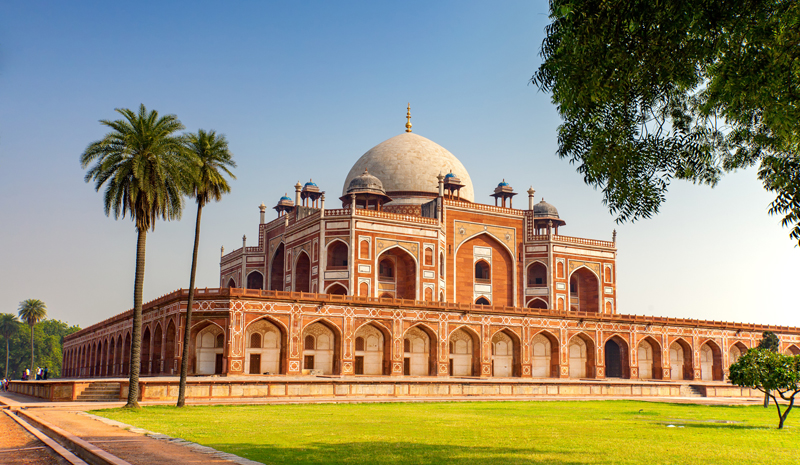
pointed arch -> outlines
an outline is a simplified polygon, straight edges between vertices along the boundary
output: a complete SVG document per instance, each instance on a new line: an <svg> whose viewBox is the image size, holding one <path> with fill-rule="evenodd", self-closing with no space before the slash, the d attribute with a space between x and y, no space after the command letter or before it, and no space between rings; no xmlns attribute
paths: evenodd
<svg viewBox="0 0 800 465"><path fill-rule="evenodd" d="M718 343L712 339L708 339L700 344L700 369L701 379L705 381L723 381L722 351Z"/></svg>
<svg viewBox="0 0 800 465"><path fill-rule="evenodd" d="M559 378L560 356L560 346L557 337L549 331L542 329L534 334L531 339L532 365L532 376L536 378Z"/></svg>
<svg viewBox="0 0 800 465"><path fill-rule="evenodd" d="M234 279L235 278L231 277L228 282L227 287L230 288L236 288L236 284Z"/></svg>
<svg viewBox="0 0 800 465"><path fill-rule="evenodd" d="M325 289L324 293L332 295L347 295L349 294L348 290L346 286L340 283L332 283Z"/></svg>
<svg viewBox="0 0 800 465"><path fill-rule="evenodd" d="M547 309L548 307L547 302L541 298L532 298L528 303L527 308L543 309Z"/></svg>
<svg viewBox="0 0 800 465"><path fill-rule="evenodd" d="M269 290L284 291L285 257L285 247L282 240L279 245L275 250L271 257L269 268Z"/></svg>
<svg viewBox="0 0 800 465"><path fill-rule="evenodd" d="M394 297L398 299L418 300L419 284L419 274L420 266L417 258L404 247L397 245L392 245L382 250L378 256L376 262L378 265L378 276L376 277L380 283L394 287L394 291L387 292L389 293L394 292ZM392 268L391 275L385 273L388 263L392 263Z"/></svg>
<svg viewBox="0 0 800 465"><path fill-rule="evenodd" d="M164 368L164 372L168 374L175 374L175 362L177 358L176 348L177 332L175 322L173 318L169 318L165 335L166 342L165 343Z"/></svg>
<svg viewBox="0 0 800 465"><path fill-rule="evenodd" d="M522 372L521 361L521 340L518 334L507 327L504 327L494 333L491 343L492 351L492 375L496 377L520 377Z"/></svg>
<svg viewBox="0 0 800 465"><path fill-rule="evenodd" d="M158 374L162 372L161 364L163 344L163 332L160 321L155 325L155 329L153 333L153 345L151 369L151 374Z"/></svg>
<svg viewBox="0 0 800 465"><path fill-rule="evenodd" d="M292 269L293 275L292 283L294 292L302 292L311 293L311 258L305 250L299 250L294 258L294 261Z"/></svg>
<svg viewBox="0 0 800 465"><path fill-rule="evenodd" d="M215 322L205 319L197 322L192 325L190 333L190 345L193 346L184 350L191 350L192 357L190 360L191 369L194 374L222 374L224 371L224 347L218 347L217 340L221 336L223 339L223 346L226 332L220 325Z"/></svg>
<svg viewBox="0 0 800 465"><path fill-rule="evenodd" d="M481 293L487 295L495 306L516 306L516 277L517 269L514 252L503 242L487 231L481 231L462 241L455 249L454 255L456 263L470 264L469 272L463 269L459 273L459 267L455 266L453 279L455 302L460 303L474 302L476 295L476 286L482 286ZM474 253L474 246L485 247L492 249L490 284L486 284L475 280L474 264L476 260ZM487 293L482 290L487 286L491 286L491 292Z"/></svg>
<svg viewBox="0 0 800 465"><path fill-rule="evenodd" d="M303 349L303 369L312 369L320 371L324 374L341 374L341 365L342 335L340 329L333 323L325 318L318 318L304 325L301 340L305 340L307 336L311 336L315 339L314 349ZM321 328L315 325L321 325Z"/></svg>
<svg viewBox="0 0 800 465"><path fill-rule="evenodd" d="M627 341L616 333L606 338L603 348L605 365L605 378L615 378L630 379L630 358L630 349Z"/></svg>
<svg viewBox="0 0 800 465"><path fill-rule="evenodd" d="M490 301L484 296L480 296L474 301L475 305L483 305L488 306L492 305Z"/></svg>
<svg viewBox="0 0 800 465"><path fill-rule="evenodd" d="M130 374L130 370L131 340L131 332L127 330L125 337L124 347L123 352L123 372L122 374L126 376Z"/></svg>
<svg viewBox="0 0 800 465"><path fill-rule="evenodd" d="M728 367L737 361L748 349L744 343L740 341L737 341L730 345L728 352Z"/></svg>
<svg viewBox="0 0 800 465"><path fill-rule="evenodd" d="M285 374L288 363L288 327L279 320L267 315L262 315L248 323L244 329L245 339L247 346L245 350L245 373L252 374ZM251 343L254 335L258 336L258 347L254 347Z"/></svg>
<svg viewBox="0 0 800 465"><path fill-rule="evenodd" d="M591 269L585 266L580 266L571 272L569 276L569 306L571 311L576 311L594 313L598 313L601 311L600 304L600 294L601 290L600 281L600 277Z"/></svg>
<svg viewBox="0 0 800 465"><path fill-rule="evenodd" d="M326 264L326 270L344 270L348 269L349 255L349 244L339 238L331 240L326 246L327 259Z"/></svg>
<svg viewBox="0 0 800 465"><path fill-rule="evenodd" d="M426 324L421 322L413 325L406 329L403 334L403 343L404 365L403 371L404 375L419 376L436 376L438 373L437 365L438 355L438 339L437 332Z"/></svg>
<svg viewBox="0 0 800 465"><path fill-rule="evenodd" d="M247 275L246 284L246 289L256 289L261 290L263 289L264 279L263 274L257 270L253 270Z"/></svg>
<svg viewBox="0 0 800 465"><path fill-rule="evenodd" d="M143 325L141 349L140 372L143 375L150 375L151 346L152 342L152 334L149 325Z"/></svg>
<svg viewBox="0 0 800 465"><path fill-rule="evenodd" d="M539 260L535 260L528 265L526 271L526 286L535 288L540 287L548 287L548 270L546 264Z"/></svg>
<svg viewBox="0 0 800 465"><path fill-rule="evenodd" d="M640 340L637 349L637 366L640 379L663 379L663 369L661 344L656 339L651 336L646 336Z"/></svg>
<svg viewBox="0 0 800 465"><path fill-rule="evenodd" d="M354 352L355 356L355 375L391 375L391 333L386 327L373 321L369 321L357 327L354 331L355 348ZM360 338L362 342L361 346L357 343Z"/></svg>
<svg viewBox="0 0 800 465"><path fill-rule="evenodd" d="M114 369L114 362L115 352L117 349L115 342L117 342L113 336L109 340L109 346L107 354L106 362L106 366L105 373L106 377L110 377L115 374Z"/></svg>
<svg viewBox="0 0 800 465"><path fill-rule="evenodd" d="M481 372L481 342L480 335L473 329L466 325L461 325L451 330L448 337L449 357L449 371L451 376L480 376Z"/></svg>
<svg viewBox="0 0 800 465"><path fill-rule="evenodd" d="M581 331L571 336L567 344L569 361L569 378L595 378L596 365L595 358L596 349L595 348L595 343L592 337Z"/></svg>
<svg viewBox="0 0 800 465"><path fill-rule="evenodd" d="M798 348L798 346L794 344L790 344L787 348L786 346L785 353L788 355L792 355L797 356L795 355L800 355L800 348Z"/></svg>
<svg viewBox="0 0 800 465"><path fill-rule="evenodd" d="M693 357L693 351L691 345L681 337L677 337L671 342L669 347L670 361L670 378L673 380L690 380L694 379Z"/></svg>

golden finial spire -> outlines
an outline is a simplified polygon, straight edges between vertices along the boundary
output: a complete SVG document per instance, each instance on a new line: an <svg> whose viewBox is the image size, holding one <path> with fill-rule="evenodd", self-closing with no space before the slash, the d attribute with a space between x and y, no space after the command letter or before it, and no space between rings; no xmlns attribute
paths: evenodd
<svg viewBox="0 0 800 465"><path fill-rule="evenodd" d="M411 134L412 130L412 125L410 121L411 120L410 109L410 103L408 103L407 112L407 122L405 126L406 128L406 132Z"/></svg>

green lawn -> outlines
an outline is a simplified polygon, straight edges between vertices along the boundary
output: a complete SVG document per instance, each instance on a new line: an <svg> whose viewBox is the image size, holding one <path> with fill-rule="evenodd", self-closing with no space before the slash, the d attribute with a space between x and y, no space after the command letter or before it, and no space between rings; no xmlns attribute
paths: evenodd
<svg viewBox="0 0 800 465"><path fill-rule="evenodd" d="M800 412L792 412L783 431L776 429L777 417L774 408L689 405L627 401L587 401L583 402L497 402L283 405L237 406L147 407L135 412L118 409L91 412L99 415L149 430L188 440L265 463L464 463L535 463L572 464L594 463L699 464L789 464L800 463Z"/></svg>

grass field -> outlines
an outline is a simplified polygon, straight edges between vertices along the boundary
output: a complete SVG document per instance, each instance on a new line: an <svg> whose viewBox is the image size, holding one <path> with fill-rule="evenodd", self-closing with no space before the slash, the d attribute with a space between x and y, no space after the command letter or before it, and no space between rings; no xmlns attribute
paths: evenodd
<svg viewBox="0 0 800 465"><path fill-rule="evenodd" d="M188 440L264 463L374 463L401 464L438 463L541 463L564 464L635 463L658 464L800 464L800 411L790 416L784 429L778 431L776 410L759 407L708 406L626 401L587 401L583 402L510 402L346 404L235 406L147 407L135 412L118 409L91 412L99 415L149 430Z"/></svg>

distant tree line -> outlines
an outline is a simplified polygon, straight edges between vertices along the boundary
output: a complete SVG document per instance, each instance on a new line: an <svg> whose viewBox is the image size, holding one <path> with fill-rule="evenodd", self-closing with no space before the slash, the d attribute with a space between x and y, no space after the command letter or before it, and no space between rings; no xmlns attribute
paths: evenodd
<svg viewBox="0 0 800 465"><path fill-rule="evenodd" d="M6 314L1 314L5 326L10 325L10 331L0 334L0 376L5 377L7 372L9 379L20 379L24 370L30 367L31 355L30 342L31 330L29 325L15 318L8 318ZM63 343L65 336L80 331L80 327L75 325L71 326L64 322L58 320L48 319L37 323L33 330L33 339L35 355L35 365L39 367L47 367L49 372L49 378L57 378L61 376ZM8 346L8 357L5 351Z"/></svg>

